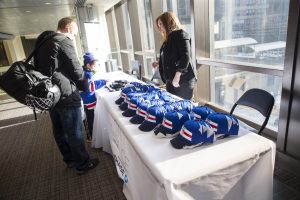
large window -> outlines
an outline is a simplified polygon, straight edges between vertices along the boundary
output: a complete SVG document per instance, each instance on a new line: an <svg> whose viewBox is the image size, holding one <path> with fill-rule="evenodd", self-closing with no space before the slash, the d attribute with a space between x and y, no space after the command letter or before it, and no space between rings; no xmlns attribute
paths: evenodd
<svg viewBox="0 0 300 200"><path fill-rule="evenodd" d="M271 116L269 120L268 127L273 130L277 131L278 125L278 121L280 104L281 92L280 88L282 87L282 78L280 77L250 72L228 69L227 68L211 67L211 72L214 79L212 80L213 84L212 86L214 92L212 101L229 112L233 105L244 92L252 88L259 88L263 89L267 91L273 95L275 99L275 104ZM264 117L259 113L254 110L247 107L238 106L235 113L243 117L255 122L260 123L263 121Z"/></svg>
<svg viewBox="0 0 300 200"><path fill-rule="evenodd" d="M228 1L218 0L214 0L214 21L212 42L211 49L211 58L220 59L226 61L231 61L246 62L270 65L275 68L283 68L286 42L289 0L232 0Z"/></svg>
<svg viewBox="0 0 300 200"><path fill-rule="evenodd" d="M268 127L276 131L278 130L278 122L280 105L282 82L282 77L271 75L273 70L283 70L287 32L288 12L289 0L232 0L228 1L216 0L214 1L209 1L211 14L208 22L210 29L210 37L209 60L215 64L210 69L211 83L211 100L212 102L229 111L236 100L247 90L251 88L261 88L271 93L275 99L275 105L269 122ZM237 111L241 116L258 123L260 119L255 111L243 108ZM253 73L257 70L252 68L262 68L266 69L267 74ZM238 70L241 65L245 71ZM223 68L228 64L229 68Z"/></svg>
<svg viewBox="0 0 300 200"><path fill-rule="evenodd" d="M174 12L177 16L182 25L183 29L189 33L191 36L192 32L191 18L190 5L190 0L165 0L163 3L163 8L164 12L166 11L170 11Z"/></svg>

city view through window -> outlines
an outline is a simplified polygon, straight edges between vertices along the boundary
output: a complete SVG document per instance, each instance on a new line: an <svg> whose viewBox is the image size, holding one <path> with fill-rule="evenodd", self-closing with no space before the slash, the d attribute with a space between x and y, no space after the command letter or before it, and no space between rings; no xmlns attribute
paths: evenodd
<svg viewBox="0 0 300 200"><path fill-rule="evenodd" d="M218 0L214 0L214 16L212 29L214 37L211 38L210 58L224 62L237 63L251 67L256 66L283 70L284 66L285 49L287 32L289 0L230 0L226 1ZM214 90L212 100L213 102L226 108L230 109L236 100L247 90L253 88L261 88L271 93L275 99L275 105L269 122L268 127L277 131L280 103L282 81L281 77L242 71L232 70L216 67L212 67L213 73L211 73L215 81ZM260 121L250 109L240 108L239 114L255 121Z"/></svg>

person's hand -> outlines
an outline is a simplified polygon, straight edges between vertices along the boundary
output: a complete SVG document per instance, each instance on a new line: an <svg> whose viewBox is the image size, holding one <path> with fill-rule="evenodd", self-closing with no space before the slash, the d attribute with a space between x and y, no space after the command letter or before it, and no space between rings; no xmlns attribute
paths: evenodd
<svg viewBox="0 0 300 200"><path fill-rule="evenodd" d="M159 65L160 64L156 61L152 63L152 66L155 70Z"/></svg>
<svg viewBox="0 0 300 200"><path fill-rule="evenodd" d="M176 73L172 81L172 85L177 88L178 87L180 86L179 83L181 75L181 72L176 72Z"/></svg>

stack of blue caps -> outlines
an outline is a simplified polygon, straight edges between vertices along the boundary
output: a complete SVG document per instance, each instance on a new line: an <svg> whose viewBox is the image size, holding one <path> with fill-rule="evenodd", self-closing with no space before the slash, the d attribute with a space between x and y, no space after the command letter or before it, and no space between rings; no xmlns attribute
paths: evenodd
<svg viewBox="0 0 300 200"><path fill-rule="evenodd" d="M237 118L229 114L221 113L214 113L207 116L206 120L211 126L215 132L216 136L216 137L220 138L221 137L226 137L230 135L238 135L239 128L239 124Z"/></svg>
<svg viewBox="0 0 300 200"><path fill-rule="evenodd" d="M152 100L146 100L139 103L137 107L136 113L130 120L131 123L136 124L140 124L144 121L146 116L147 116L147 112L148 108L155 105L159 105L160 106L164 104L164 101L159 99L156 99Z"/></svg>
<svg viewBox="0 0 300 200"><path fill-rule="evenodd" d="M128 108L121 114L126 117L131 117L135 115L137 108L138 104L142 103L141 102L145 100L143 94L142 96L136 95L137 96L132 96L128 104Z"/></svg>
<svg viewBox="0 0 300 200"><path fill-rule="evenodd" d="M210 108L206 106L197 106L193 108L192 111L192 112L195 116L196 120L200 120L200 119L204 120L208 117L207 116L213 113L215 113L215 111Z"/></svg>
<svg viewBox="0 0 300 200"><path fill-rule="evenodd" d="M130 104L130 99L134 96L141 96L146 94L145 92L139 91L132 91L134 92L129 92L127 93L125 98L123 102L119 105L119 108L123 111L125 111L128 107L129 102Z"/></svg>
<svg viewBox="0 0 300 200"><path fill-rule="evenodd" d="M127 86L129 87L125 87L121 90L120 97L114 102L119 105L123 102L126 97L126 94L130 92L136 91L136 88L133 86Z"/></svg>
<svg viewBox="0 0 300 200"><path fill-rule="evenodd" d="M173 137L177 132L181 130L182 126L185 122L189 120L193 120L194 118L193 114L190 113L185 110L180 110L182 111L172 111L165 114L162 124L154 131L155 135L165 137Z"/></svg>
<svg viewBox="0 0 300 200"><path fill-rule="evenodd" d="M188 100L180 100L174 103L175 108L176 106L178 110L188 110L186 111L191 112L192 108L193 110L194 105L192 101Z"/></svg>
<svg viewBox="0 0 300 200"><path fill-rule="evenodd" d="M175 138L170 141L173 147L177 149L190 149L201 145L205 143L212 143L215 141L215 137L214 132L212 128L208 122L202 120L198 121L192 120L188 120L190 121L185 122L176 138Z"/></svg>
<svg viewBox="0 0 300 200"><path fill-rule="evenodd" d="M167 111L166 110L163 106L156 105L148 108L146 117L145 118L145 119L139 127L140 130L145 131L151 131L159 124L161 124L164 116Z"/></svg>

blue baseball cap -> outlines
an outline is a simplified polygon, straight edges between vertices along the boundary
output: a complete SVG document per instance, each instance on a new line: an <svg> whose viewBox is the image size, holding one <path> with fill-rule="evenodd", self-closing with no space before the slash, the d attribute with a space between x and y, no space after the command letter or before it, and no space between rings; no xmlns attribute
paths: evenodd
<svg viewBox="0 0 300 200"><path fill-rule="evenodd" d="M135 95L137 96L132 96L129 103L128 104L128 108L121 114L126 117L131 117L135 115L136 113L137 107L140 102L144 101L144 100L143 96Z"/></svg>
<svg viewBox="0 0 300 200"><path fill-rule="evenodd" d="M231 135L238 135L239 127L239 123L236 117L233 116L229 114L223 113L214 113L207 116L206 120L211 126L215 132L218 138L219 137L223 136L225 137Z"/></svg>
<svg viewBox="0 0 300 200"><path fill-rule="evenodd" d="M146 115L145 119L139 127L140 130L145 131L152 131L157 125L162 123L163 118L166 112L166 110L163 106L155 105L150 107L149 107L147 111L147 115Z"/></svg>
<svg viewBox="0 0 300 200"><path fill-rule="evenodd" d="M84 61L84 65L86 65L92 63L94 61L98 61L98 60L93 53L88 53L90 52L86 53L83 55Z"/></svg>
<svg viewBox="0 0 300 200"><path fill-rule="evenodd" d="M130 120L131 123L136 124L140 124L144 121L147 114L147 111L149 107L156 105L162 105L164 103L163 101L159 99L154 99L156 100L146 100L139 103L137 107L136 113Z"/></svg>
<svg viewBox="0 0 300 200"><path fill-rule="evenodd" d="M172 136L179 131L180 131L184 123L189 120L193 120L194 118L193 114L190 113L185 110L181 110L183 111L172 111L165 114L162 124L154 131L155 135L165 137Z"/></svg>
<svg viewBox="0 0 300 200"><path fill-rule="evenodd" d="M215 111L210 108L206 106L197 106L193 108L192 111L192 112L195 116L196 120L201 120L199 119L205 120L209 114L215 113Z"/></svg>
<svg viewBox="0 0 300 200"><path fill-rule="evenodd" d="M215 136L214 132L209 123L203 120L198 121L194 120L190 120L186 122L185 122L181 129L179 134L173 139L170 141L173 147L177 149L190 149L201 145L205 143L213 143L215 140Z"/></svg>
<svg viewBox="0 0 300 200"><path fill-rule="evenodd" d="M192 101L188 100L180 100L174 103L175 104L177 109L180 110L188 110L186 111L191 112L192 108L193 110L194 105Z"/></svg>
<svg viewBox="0 0 300 200"><path fill-rule="evenodd" d="M125 87L121 90L120 95L120 97L114 102L119 105L123 102L126 97L126 94L130 92L136 91L136 88L133 86L129 86Z"/></svg>

